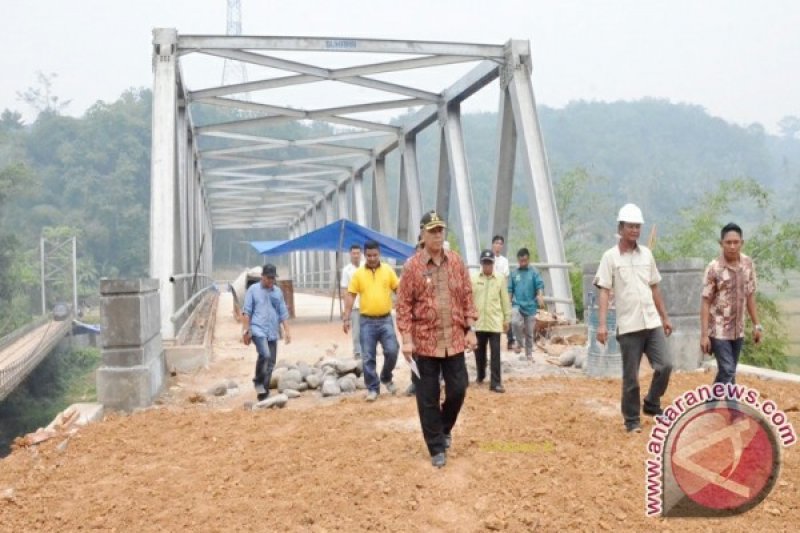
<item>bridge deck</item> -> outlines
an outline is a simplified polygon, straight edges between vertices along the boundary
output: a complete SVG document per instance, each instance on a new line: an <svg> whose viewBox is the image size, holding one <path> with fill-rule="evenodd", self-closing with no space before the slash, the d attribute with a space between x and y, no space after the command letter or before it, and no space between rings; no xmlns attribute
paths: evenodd
<svg viewBox="0 0 800 533"><path fill-rule="evenodd" d="M30 372L55 346L58 342L69 330L71 326L71 320L59 321L50 320L29 331L0 348L0 401L9 395Z"/></svg>

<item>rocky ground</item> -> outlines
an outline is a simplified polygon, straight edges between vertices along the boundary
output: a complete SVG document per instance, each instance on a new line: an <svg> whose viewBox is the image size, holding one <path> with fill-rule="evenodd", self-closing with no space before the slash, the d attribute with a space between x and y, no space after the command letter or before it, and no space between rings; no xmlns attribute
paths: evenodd
<svg viewBox="0 0 800 533"><path fill-rule="evenodd" d="M779 481L766 501L740 517L724 519L649 519L644 514L646 444L652 421L645 421L645 433L628 435L623 431L618 406L619 380L584 379L579 371L562 369L546 362L540 353L535 364L519 361L513 353L505 352L507 394L493 394L487 388L471 385L445 469L432 468L421 437L414 398L382 394L375 404L364 403L362 391L322 399L317 391L304 392L282 409L245 410L243 406L256 400L250 381L255 357L254 348L241 346L229 302L221 300L218 308L214 360L208 369L174 377L159 406L130 415L113 415L68 437L52 439L37 446L17 450L0 463L0 531L100 529L110 531L423 531L704 530L795 530L800 518L800 457L797 446L785 450ZM348 358L350 345L338 321L328 322L331 300L296 294L297 306L305 312L292 323L293 343L279 347L279 359L312 365L322 357ZM797 386L742 376L741 383L757 388L796 418L800 395ZM666 396L670 399L712 379L711 373L675 374ZM408 382L408 371L400 362L396 380L402 391ZM225 383L225 395L213 396L214 389Z"/></svg>

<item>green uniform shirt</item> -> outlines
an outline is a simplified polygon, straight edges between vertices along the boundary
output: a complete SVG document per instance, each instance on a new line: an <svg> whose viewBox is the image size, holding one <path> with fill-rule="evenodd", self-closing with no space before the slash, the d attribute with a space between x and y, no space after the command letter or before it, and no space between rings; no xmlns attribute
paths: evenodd
<svg viewBox="0 0 800 533"><path fill-rule="evenodd" d="M477 331L498 333L503 331L503 325L511 321L511 306L504 276L494 273L489 277L480 272L472 276L473 296L479 317L475 325Z"/></svg>

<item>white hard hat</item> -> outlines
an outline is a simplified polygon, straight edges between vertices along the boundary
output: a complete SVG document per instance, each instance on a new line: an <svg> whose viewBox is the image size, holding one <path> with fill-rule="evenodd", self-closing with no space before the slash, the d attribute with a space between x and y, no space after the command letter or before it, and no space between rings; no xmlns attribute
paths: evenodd
<svg viewBox="0 0 800 533"><path fill-rule="evenodd" d="M618 222L625 222L639 224L643 224L644 222L642 213L639 207L629 202L620 208L617 219Z"/></svg>

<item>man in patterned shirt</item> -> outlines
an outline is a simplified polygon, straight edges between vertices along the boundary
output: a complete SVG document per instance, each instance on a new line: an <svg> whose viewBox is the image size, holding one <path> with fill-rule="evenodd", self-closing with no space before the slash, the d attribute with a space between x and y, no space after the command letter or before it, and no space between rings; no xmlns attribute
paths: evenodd
<svg viewBox="0 0 800 533"><path fill-rule="evenodd" d="M474 302L469 272L457 253L444 249L446 224L434 210L423 215L420 225L423 232L424 247L406 262L397 293L397 325L402 337L402 352L407 361L415 363L420 374L411 376L416 389L417 404L423 435L434 466L440 468L446 464L446 451L451 445L451 433L465 398L468 379L464 355L465 349L475 349L477 341L474 325L478 317ZM440 373L445 383L445 400L440 404Z"/></svg>
<svg viewBox="0 0 800 533"><path fill-rule="evenodd" d="M703 352L709 354L713 353L717 361L718 369L714 383L735 383L736 369L744 338L744 314L748 313L753 324L753 342L760 343L763 329L758 320L755 297L756 285L756 272L751 258L741 253L741 249L744 242L741 228L736 223L730 223L722 228L720 237L721 255L710 262L705 272L702 295L701 316L701 348Z"/></svg>

